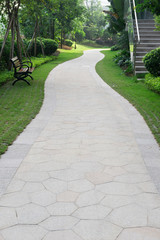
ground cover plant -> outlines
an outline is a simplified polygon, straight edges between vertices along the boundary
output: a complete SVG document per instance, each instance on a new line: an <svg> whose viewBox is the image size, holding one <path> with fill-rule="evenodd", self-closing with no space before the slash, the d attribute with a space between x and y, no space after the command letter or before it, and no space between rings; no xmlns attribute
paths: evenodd
<svg viewBox="0 0 160 240"><path fill-rule="evenodd" d="M135 77L129 77L125 76L121 69L113 62L113 57L115 54L115 52L109 51L103 51L104 55L105 53L105 58L97 64L96 68L97 72L105 82L109 85L116 91L126 98L132 105L134 105L141 114L147 123L155 137L158 143L160 144L160 95L149 90L146 85L142 82L141 81L137 82Z"/></svg>
<svg viewBox="0 0 160 240"><path fill-rule="evenodd" d="M0 117L1 121L0 128L0 154L4 153L16 138L36 115L39 111L41 107L43 101L44 95L44 84L48 74L55 67L59 64L64 62L81 56L84 50L92 49L92 47L77 45L77 49L67 50L62 49L60 55L55 59L51 61L36 68L32 75L34 78L34 82L30 81L32 86L28 86L25 82L21 81L16 83L14 87L12 86L12 82L10 81L0 86ZM33 58L34 65L42 63L44 59L42 58Z"/></svg>

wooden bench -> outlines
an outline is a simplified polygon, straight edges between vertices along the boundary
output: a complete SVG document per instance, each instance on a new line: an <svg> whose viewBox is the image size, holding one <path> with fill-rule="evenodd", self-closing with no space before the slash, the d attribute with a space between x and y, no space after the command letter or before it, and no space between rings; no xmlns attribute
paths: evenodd
<svg viewBox="0 0 160 240"><path fill-rule="evenodd" d="M32 66L32 62L28 60L29 61L20 62L19 58L17 56L9 60L12 62L14 69L14 77L17 79L11 84L13 85L18 81L23 80L21 81L25 81L29 86L31 84L25 79L28 77L30 77L33 81L33 77L31 75L34 70L34 68Z"/></svg>

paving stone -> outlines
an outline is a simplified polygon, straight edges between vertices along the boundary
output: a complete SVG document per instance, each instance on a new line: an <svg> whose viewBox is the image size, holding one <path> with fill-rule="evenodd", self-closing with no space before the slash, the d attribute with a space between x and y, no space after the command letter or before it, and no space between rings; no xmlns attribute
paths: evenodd
<svg viewBox="0 0 160 240"><path fill-rule="evenodd" d="M53 178L54 178L65 181L70 181L82 179L84 178L84 174L76 170L68 169L64 170L50 172L50 176Z"/></svg>
<svg viewBox="0 0 160 240"><path fill-rule="evenodd" d="M30 194L30 197L32 202L41 206L45 206L44 207L52 204L56 202L56 195L46 190L42 190L42 191L35 192Z"/></svg>
<svg viewBox="0 0 160 240"><path fill-rule="evenodd" d="M76 218L69 216L57 216L55 217L53 216L49 218L41 223L40 226L44 227L46 229L51 231L62 230L67 230L72 228L79 220Z"/></svg>
<svg viewBox="0 0 160 240"><path fill-rule="evenodd" d="M0 206L13 207L19 207L29 203L30 201L30 200L27 194L22 192L18 192L14 193L10 193L3 195L0 199Z"/></svg>
<svg viewBox="0 0 160 240"><path fill-rule="evenodd" d="M115 208L128 205L134 202L134 199L130 196L113 195L107 195L101 202L102 205L105 206L109 207L114 209Z"/></svg>
<svg viewBox="0 0 160 240"><path fill-rule="evenodd" d="M45 172L24 172L22 173L18 173L16 174L16 178L20 179L24 181L33 182L41 182L49 178L49 175Z"/></svg>
<svg viewBox="0 0 160 240"><path fill-rule="evenodd" d="M134 202L143 207L148 208L146 209L151 209L160 207L160 198L159 194L149 193L144 193L140 194L134 197Z"/></svg>
<svg viewBox="0 0 160 240"><path fill-rule="evenodd" d="M9 185L7 189L6 193L10 193L17 192L22 190L25 184L25 182L21 180L19 180L13 179L11 183Z"/></svg>
<svg viewBox="0 0 160 240"><path fill-rule="evenodd" d="M2 230L1 233L5 240L22 240L22 238L26 240L38 240L43 239L47 232L47 231L40 227L36 225L30 226L32 225L25 225L27 226L21 225L17 225L19 226L15 226Z"/></svg>
<svg viewBox="0 0 160 240"><path fill-rule="evenodd" d="M102 184L107 182L111 182L113 179L113 177L104 172L95 172L93 173L88 173L86 174L86 178L91 182L96 185L97 184Z"/></svg>
<svg viewBox="0 0 160 240"><path fill-rule="evenodd" d="M62 162L56 161L58 162L54 161L48 161L44 163L40 163L35 167L37 170L38 171L42 171L42 172L44 171L49 172L54 171L67 169L69 165L67 162Z"/></svg>
<svg viewBox="0 0 160 240"><path fill-rule="evenodd" d="M117 225L125 228L130 227L135 227L146 226L147 224L147 210L139 206L132 204L131 205L123 206L119 208L113 210L111 214L108 216L108 220Z"/></svg>
<svg viewBox="0 0 160 240"><path fill-rule="evenodd" d="M131 173L133 174L129 173L131 174L125 174L121 176L118 176L114 178L114 181L128 183L141 183L146 182L150 180L150 176L147 174L137 174L133 173L135 174Z"/></svg>
<svg viewBox="0 0 160 240"><path fill-rule="evenodd" d="M73 229L82 239L93 240L115 240L117 236L118 236L122 229L119 227L110 223L100 220L81 220Z"/></svg>
<svg viewBox="0 0 160 240"><path fill-rule="evenodd" d="M137 194L141 192L139 188L136 185L124 183L110 182L112 183L107 183L96 186L96 190L99 191L100 191L107 194L114 195L133 195Z"/></svg>
<svg viewBox="0 0 160 240"><path fill-rule="evenodd" d="M45 189L44 188L44 187L42 183L32 182L27 182L23 188L23 192L32 193L37 192Z"/></svg>
<svg viewBox="0 0 160 240"><path fill-rule="evenodd" d="M87 180L83 179L85 180L79 180L73 181L68 183L68 189L69 191L80 192L85 192L93 189L94 187L94 185Z"/></svg>
<svg viewBox="0 0 160 240"><path fill-rule="evenodd" d="M21 224L37 224L41 222L49 217L49 215L45 208L42 207L31 203L32 204L28 204L23 207L19 208L17 208L18 223Z"/></svg>
<svg viewBox="0 0 160 240"><path fill-rule="evenodd" d="M59 193L63 192L67 190L67 184L66 182L54 179L49 179L43 183L45 187L48 191L50 191L54 193Z"/></svg>
<svg viewBox="0 0 160 240"><path fill-rule="evenodd" d="M67 230L65 231L56 231L48 233L44 239L45 240L52 240L54 239L59 240L63 240L61 239L66 240L82 240L82 238L81 238L76 234L72 231L71 230Z"/></svg>
<svg viewBox="0 0 160 240"><path fill-rule="evenodd" d="M129 165L122 167L127 171L133 173L139 173L144 174L149 172L147 170L145 164L129 164Z"/></svg>
<svg viewBox="0 0 160 240"><path fill-rule="evenodd" d="M94 171L99 171L103 170L103 166L101 164L92 162L77 162L79 163L75 163L71 165L71 169L72 168L76 170L84 172L84 173Z"/></svg>
<svg viewBox="0 0 160 240"><path fill-rule="evenodd" d="M10 208L6 208L0 207L0 229L1 229L5 228L10 227L17 224L18 223L17 220L16 213L15 209Z"/></svg>
<svg viewBox="0 0 160 240"><path fill-rule="evenodd" d="M156 208L158 209L154 209L150 211L149 210L148 217L148 225L154 227L159 228L160 230L160 208Z"/></svg>
<svg viewBox="0 0 160 240"><path fill-rule="evenodd" d="M73 213L73 217L74 216L80 219L89 219L94 220L103 219L110 213L112 209L110 208L105 207L100 205L94 205L92 206L84 207L80 208Z"/></svg>
<svg viewBox="0 0 160 240"><path fill-rule="evenodd" d="M108 176L108 174L111 176L118 176L123 174L127 172L121 167L117 167L107 166L106 168L105 166L104 174L105 172Z"/></svg>
<svg viewBox="0 0 160 240"><path fill-rule="evenodd" d="M57 195L57 201L62 202L72 202L76 201L77 197L78 199L79 193L74 192L70 191L66 191L64 192L63 192Z"/></svg>
<svg viewBox="0 0 160 240"><path fill-rule="evenodd" d="M79 207L87 206L97 204L103 199L105 195L103 193L96 191L93 190L85 193L82 193L78 198L76 202Z"/></svg>
<svg viewBox="0 0 160 240"><path fill-rule="evenodd" d="M149 240L159 240L160 238L160 229L145 227L140 227L142 228L125 229L120 235L117 239L118 240L142 240L140 239Z"/></svg>
<svg viewBox="0 0 160 240"><path fill-rule="evenodd" d="M151 181L148 182L140 183L138 185L140 189L141 187L142 191L143 192L150 193L154 193L157 194L158 193L156 188L153 182Z"/></svg>
<svg viewBox="0 0 160 240"><path fill-rule="evenodd" d="M60 215L64 216L66 215L70 215L77 209L76 205L72 203L62 202L58 202L56 203L51 205L47 207L48 212L52 215L57 216L55 215Z"/></svg>

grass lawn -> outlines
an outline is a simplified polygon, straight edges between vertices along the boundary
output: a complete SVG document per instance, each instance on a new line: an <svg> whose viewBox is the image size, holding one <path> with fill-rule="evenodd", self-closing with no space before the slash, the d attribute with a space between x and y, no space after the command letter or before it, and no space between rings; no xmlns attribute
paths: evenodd
<svg viewBox="0 0 160 240"><path fill-rule="evenodd" d="M102 51L102 52L105 56L105 58L97 64L96 69L97 72L105 82L124 97L133 105L134 105L144 118L150 128L156 139L159 144L160 144L160 95L157 94L147 89L147 88L144 83L135 81L135 77L129 77L125 76L121 69L112 61L112 59L115 54L115 52L109 51Z"/></svg>
<svg viewBox="0 0 160 240"><path fill-rule="evenodd" d="M59 64L65 61L73 59L78 57L82 55L84 50L93 49L91 46L87 46L77 45L77 49L67 50L60 50L61 54L54 60L37 67L33 73L34 81L31 81L31 86L29 86L24 82L21 81L16 83L13 88L11 80L0 87L0 154L3 154L16 138L30 122L36 115L39 111L43 102L44 94L44 84L47 77L50 71ZM42 60L34 59L33 62L37 63L36 61L40 62ZM3 77L1 74L0 78Z"/></svg>

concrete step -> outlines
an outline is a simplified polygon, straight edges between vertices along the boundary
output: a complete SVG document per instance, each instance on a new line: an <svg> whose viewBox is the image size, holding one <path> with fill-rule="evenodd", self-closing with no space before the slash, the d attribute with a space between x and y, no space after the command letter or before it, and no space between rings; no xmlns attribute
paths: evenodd
<svg viewBox="0 0 160 240"><path fill-rule="evenodd" d="M138 19L138 23L147 23L145 22L149 23L147 22L154 23L155 22L154 19Z"/></svg>
<svg viewBox="0 0 160 240"><path fill-rule="evenodd" d="M135 66L144 66L144 65L143 61L140 61L136 60L135 62Z"/></svg>
<svg viewBox="0 0 160 240"><path fill-rule="evenodd" d="M153 27L151 28L155 28L155 23L149 23L151 22L147 23L148 22L144 23L139 23L138 26L144 28L142 27L148 28Z"/></svg>
<svg viewBox="0 0 160 240"><path fill-rule="evenodd" d="M141 43L150 43L154 44L152 43L159 44L160 46L160 38L155 39L151 38L151 39L142 38L142 35L141 37L140 40L141 38Z"/></svg>
<svg viewBox="0 0 160 240"><path fill-rule="evenodd" d="M153 43L151 42L145 43L139 42L141 43L137 44L137 48L158 48L160 45L160 43L158 42Z"/></svg>
<svg viewBox="0 0 160 240"><path fill-rule="evenodd" d="M144 56L147 52L136 51L136 56L143 58Z"/></svg>
<svg viewBox="0 0 160 240"><path fill-rule="evenodd" d="M156 45L155 47L145 47L137 46L136 51L139 52L147 52L145 53L152 51L150 50L156 49Z"/></svg>
<svg viewBox="0 0 160 240"><path fill-rule="evenodd" d="M147 71L137 71L136 69L135 73L136 75L139 74L145 74L149 72Z"/></svg>

